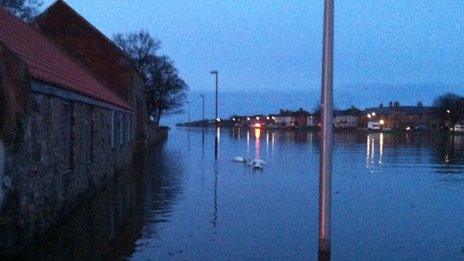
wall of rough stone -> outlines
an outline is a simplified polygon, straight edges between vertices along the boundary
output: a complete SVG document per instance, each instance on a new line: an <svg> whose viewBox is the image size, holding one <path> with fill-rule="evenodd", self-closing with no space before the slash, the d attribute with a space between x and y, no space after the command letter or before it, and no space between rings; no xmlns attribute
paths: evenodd
<svg viewBox="0 0 464 261"><path fill-rule="evenodd" d="M4 176L5 164L5 148L3 140L0 139L0 181L2 181ZM3 186L0 185L0 210L3 204L4 193L4 189Z"/></svg>
<svg viewBox="0 0 464 261"><path fill-rule="evenodd" d="M70 211L81 201L89 197L101 188L105 183L113 178L115 172L120 171L130 167L132 160L134 141L127 136L123 145L118 131L116 142L112 142L113 133L113 110L108 108L93 105L49 95L32 92L28 96L25 108L26 112L21 120L21 128L18 133L19 138L13 142L6 143L6 159L5 173L0 186L4 188L4 202L0 212L0 256L3 251L12 251L25 244L35 236L42 233L61 217L65 216Z"/></svg>

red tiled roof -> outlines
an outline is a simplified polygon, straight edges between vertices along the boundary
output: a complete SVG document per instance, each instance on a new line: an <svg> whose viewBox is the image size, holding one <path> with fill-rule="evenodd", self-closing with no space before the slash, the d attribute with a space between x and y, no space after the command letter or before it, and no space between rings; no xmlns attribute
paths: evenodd
<svg viewBox="0 0 464 261"><path fill-rule="evenodd" d="M60 88L74 92L123 108L131 110L131 108L126 102L104 86L82 67L74 61L45 37L39 33L36 29L17 18L0 6L0 41L4 44L12 51L27 65L30 75L38 81L53 85Z"/></svg>

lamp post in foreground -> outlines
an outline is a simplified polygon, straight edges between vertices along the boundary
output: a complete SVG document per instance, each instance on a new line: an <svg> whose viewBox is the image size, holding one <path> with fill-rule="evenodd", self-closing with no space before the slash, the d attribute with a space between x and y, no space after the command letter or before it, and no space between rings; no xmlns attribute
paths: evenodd
<svg viewBox="0 0 464 261"><path fill-rule="evenodd" d="M324 0L323 50L322 73L322 96L321 94L322 113L321 117L322 121L322 135L320 161L320 180L319 203L319 260L330 260L331 247L330 234L331 200L331 183L332 161L333 129L333 61L334 21L334 0Z"/></svg>

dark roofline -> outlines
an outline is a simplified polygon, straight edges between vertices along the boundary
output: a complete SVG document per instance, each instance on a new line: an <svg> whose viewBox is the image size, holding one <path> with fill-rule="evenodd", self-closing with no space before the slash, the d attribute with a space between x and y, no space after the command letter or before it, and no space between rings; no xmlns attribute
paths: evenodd
<svg viewBox="0 0 464 261"><path fill-rule="evenodd" d="M117 50L120 55L127 59L128 59L129 63L136 74L142 79L143 79L142 75L140 75L140 74L133 63L132 59L125 54L116 44L97 28L91 23L81 15L73 8L63 0L57 0L47 8L40 14L38 16L34 18L34 22L44 16L53 8L59 4L63 5L67 8L79 18L87 25L98 34L102 37L108 42L109 42L111 46Z"/></svg>
<svg viewBox="0 0 464 261"><path fill-rule="evenodd" d="M424 109L439 109L438 107L434 106L396 106L398 107L393 106L393 107L386 106L384 107L370 107L365 109L364 111L379 109L378 110L396 109L405 109L409 108Z"/></svg>

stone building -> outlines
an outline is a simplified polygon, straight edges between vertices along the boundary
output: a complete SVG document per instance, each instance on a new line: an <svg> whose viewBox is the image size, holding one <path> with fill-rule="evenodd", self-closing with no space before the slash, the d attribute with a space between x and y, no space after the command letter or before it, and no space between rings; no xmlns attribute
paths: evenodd
<svg viewBox="0 0 464 261"><path fill-rule="evenodd" d="M40 30L42 34L46 36L84 66L88 68L101 82L124 100L134 109L135 121L133 122L137 140L143 145L151 143L156 132L156 127L149 118L146 107L146 101L142 79L136 70L131 61L114 43L84 18L80 15L62 0L58 0L35 19L35 24Z"/></svg>
<svg viewBox="0 0 464 261"><path fill-rule="evenodd" d="M146 113L143 108L143 91L138 83L139 79L135 72L128 69L114 72L115 79L105 70L98 70L98 66L105 66L112 61L84 64L86 55L82 53L84 58L78 59L51 37L47 38L38 28L28 25L0 7L0 167L4 164L4 170L0 169L0 254L15 250L35 236L42 233L61 217L67 214L78 203L98 190L120 170L128 167L133 157L136 133L140 135L147 131ZM121 68L130 68L124 59L119 60L120 54L111 58L118 59ZM100 42L88 48L89 52L104 42ZM128 80L121 85L118 77Z"/></svg>

